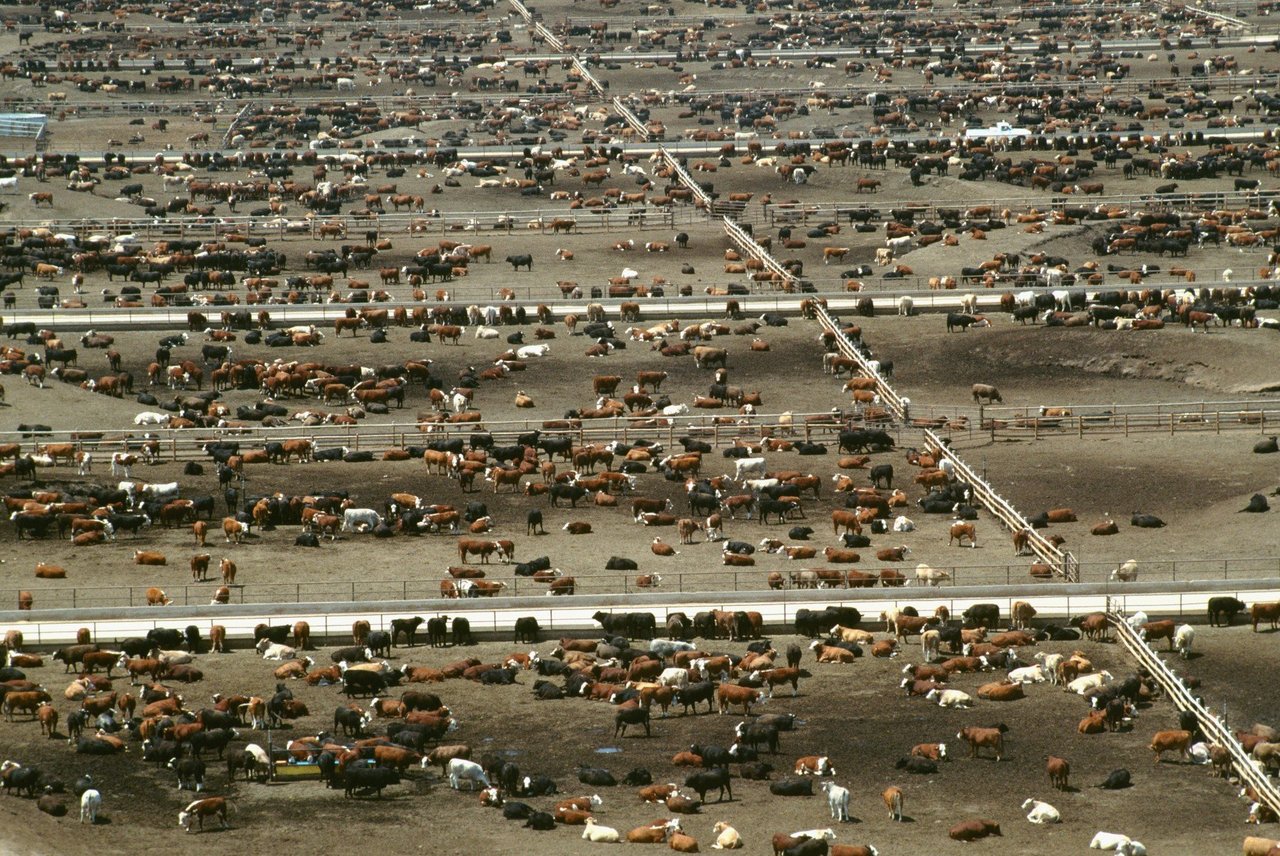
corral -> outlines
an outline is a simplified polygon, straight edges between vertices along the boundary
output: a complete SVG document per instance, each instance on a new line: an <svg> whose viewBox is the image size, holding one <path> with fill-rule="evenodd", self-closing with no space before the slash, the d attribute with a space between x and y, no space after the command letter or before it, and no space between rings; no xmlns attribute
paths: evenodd
<svg viewBox="0 0 1280 856"><path fill-rule="evenodd" d="M4 162L6 373L16 484L104 496L123 479L176 486L209 525L201 546L183 507L156 505L153 524L92 547L44 536L21 500L0 536L6 560L0 603L32 607L2 617L42 648L66 642L77 624L198 612L206 635L219 596L278 625L318 602L403 602L403 616L470 613L480 602L430 600L502 584L498 599L549 592L514 566L542 555L575 584L550 610L599 594L667 617L669 592L708 606L793 596L838 579L828 603L859 597L843 586L905 580L898 602L961 609L984 584L1042 605L1079 589L1039 577L1065 576L1122 605L1126 588L1111 572L1134 558L1143 593L1168 585L1170 614L1197 618L1207 578L1221 594L1270 591L1280 570L1271 516L1239 513L1253 494L1273 494L1276 467L1253 449L1276 431L1275 246L1274 157L1266 122L1276 105L1269 8L1235 3L1227 15L1154 5L1075 11L962 8L943 25L920 3L883 19L860 10L800 19L787 10L601 3L601 9L327 7L311 25L263 14L252 29L123 13L114 20L14 13L3 86L14 110L50 113L46 157L25 152ZM751 714L795 712L774 779L802 755L827 755L854 798L836 841L897 849L945 846L947 827L970 816L994 817L1015 853L1082 848L1097 828L1127 833L1158 852L1238 852L1243 806L1202 768L1149 762L1148 735L1179 724L1167 700L1143 708L1131 732L1077 735L1085 704L1053 687L1029 686L1027 700L951 712L895 690L916 641L901 659L818 665L806 650L799 697L777 696ZM574 827L539 837L417 769L383 798L348 803L312 781L271 787L228 782L211 762L208 789L232 799L232 830L211 840L254 849L280 839L327 848L338 830L379 846L459 853L521 845L545 853L587 852ZM654 783L685 780L670 756L695 743L729 745L735 716L653 718L654 737L610 738L607 702L534 700L527 671L513 688L450 681L438 690L462 726L452 739L556 779L562 796L596 789L574 783L577 765L652 770ZM89 768L111 823L80 831L5 799L9 845L24 852L195 851L171 823L185 796L136 756L86 758L19 721L0 730L3 752L68 783ZM908 448L928 456L943 441L1025 516L1071 507L1040 534L1067 538L1039 569L986 509L960 548L946 538L965 497L927 515ZM1185 671L1238 728L1267 718L1275 693L1240 682L1271 640L1239 628L1201 632ZM553 476L519 442L534 429L573 447L555 471L592 469L587 444L661 442L634 479L599 479L570 509L504 485L541 485ZM773 833L828 825L825 800L773 798L734 771L734 800L681 819L706 850L715 820L729 820L755 853ZM826 528L886 463L907 500L886 516L911 520L850 549ZM815 307L819 300L870 347L893 388L842 390L848 376L828 375ZM378 516L397 492L399 526L371 534L318 524L319 547L297 547L305 496L341 493ZM188 699L243 692L270 695L271 671L236 637L229 655L202 653ZM463 485L422 448L475 436L493 440L486 461L528 462L526 474ZM679 439L708 444L699 475L744 472L715 497L691 504L683 478L664 479L652 462L680 451ZM327 730L340 692L289 682L311 713L278 730L241 733L261 745ZM1005 761L967 760L954 732L1002 720L1010 727ZM719 512L725 537L757 548L752 561L729 562L703 529L682 544L675 523ZM892 766L914 743L946 741L955 759L919 780ZM600 821L625 830L651 817L628 788L604 789ZM1118 678L1134 671L1119 648L1078 641L1042 647L1084 653ZM1008 151L962 133L1004 118L1035 132ZM797 475L798 508L743 480L782 470ZM1016 812L1030 795L1055 803L1066 823L1038 830ZM1067 755L1077 790L1050 794L1042 758ZM715 379L716 354L661 357L653 342L727 349L726 379ZM908 823L887 823L877 795L890 782L906 790ZM302 439L343 460L302 463L271 444ZM885 430L894 443L838 449L840 430ZM449 515L478 501L490 522L454 534ZM1091 787L1120 765L1134 771L1134 788L1114 793ZM636 520L635 499L670 502L671 519ZM495 663L517 648L487 639L464 653ZM463 653L414 650L406 661L436 668ZM31 668L68 714L55 667ZM238 444L228 476L202 446ZM596 635L581 616L545 637ZM29 579L36 560L66 570L66 579ZM221 594L216 560L225 555L239 566ZM212 554L207 581L187 568L193 553ZM346 631L316 639L319 668ZM1127 525L1138 512L1162 518L1158 532ZM458 537L480 539L485 561L471 562ZM142 566L135 549L163 553L166 566ZM745 643L698 640L706 648L741 653ZM536 509L548 535L520 529ZM781 655L791 629L767 628ZM609 555L635 561L634 570L608 569ZM725 456L735 443L778 446ZM156 341L188 331L164 356ZM250 531L218 520L239 510ZM1088 534L1110 517L1118 535ZM905 560L875 553L906 544ZM861 627L885 632L867 609ZM192 398L218 382L215 401Z"/></svg>

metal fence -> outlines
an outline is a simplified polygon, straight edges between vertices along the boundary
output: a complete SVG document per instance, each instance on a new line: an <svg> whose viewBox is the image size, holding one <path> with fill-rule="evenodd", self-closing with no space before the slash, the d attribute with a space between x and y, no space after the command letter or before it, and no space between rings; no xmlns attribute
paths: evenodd
<svg viewBox="0 0 1280 856"><path fill-rule="evenodd" d="M663 572L658 586L638 586L636 573L593 573L575 577L575 597L621 595L738 593L742 594L797 593L815 589L800 583L802 571L789 562L762 557L760 566L747 570L729 567L711 571ZM298 603L363 603L381 601L417 601L441 598L441 583L452 578L439 579L337 580L246 584L232 587L229 602L235 605ZM1143 582L1195 583L1209 581L1280 581L1280 557L1233 557L1218 559L1160 561L1147 559L1139 566ZM902 598L949 597L953 589L974 586L1018 585L1027 597L1053 594L1056 584L1030 578L1026 561L977 565L931 566L949 576L936 587L922 587L911 582L897 590ZM58 609L146 607L149 586L0 587L0 604L16 603L20 590L32 594L34 613ZM545 597L549 585L528 578L512 576L509 564L480 566L489 582L504 582L501 597ZM1125 596L1135 586L1109 579L1115 564L1098 562L1081 564L1077 579L1115 597ZM164 585L163 591L179 607L209 605L218 583ZM835 597L883 589L850 584L846 581L829 582L817 587ZM471 608L480 598L462 598L456 602ZM775 570L780 578L771 584L769 578Z"/></svg>

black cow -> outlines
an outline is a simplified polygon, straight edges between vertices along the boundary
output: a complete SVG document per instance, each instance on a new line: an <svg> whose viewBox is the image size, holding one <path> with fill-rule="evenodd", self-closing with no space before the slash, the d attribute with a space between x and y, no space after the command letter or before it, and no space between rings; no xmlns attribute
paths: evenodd
<svg viewBox="0 0 1280 856"><path fill-rule="evenodd" d="M430 618L427 622L428 643L430 647L446 647L448 643L447 637L448 621L447 615Z"/></svg>
<svg viewBox="0 0 1280 856"><path fill-rule="evenodd" d="M455 646L474 644L468 619L463 617L457 617L453 619L452 630L452 641Z"/></svg>
<svg viewBox="0 0 1280 856"><path fill-rule="evenodd" d="M534 813L534 809L526 803L515 801L508 801L503 804L502 809L503 819L514 820L518 819L523 820L527 819Z"/></svg>
<svg viewBox="0 0 1280 856"><path fill-rule="evenodd" d="M870 471L870 478L873 485L878 488L882 487L881 483L883 480L885 489L892 489L892 484L894 472L892 464L883 464L872 467Z"/></svg>
<svg viewBox="0 0 1280 856"><path fill-rule="evenodd" d="M576 502L584 498L587 493L586 489L580 486L565 484L552 484L548 492L551 505L555 507L559 505L558 500L563 499L567 499L571 502L571 506L576 508Z"/></svg>
<svg viewBox="0 0 1280 856"><path fill-rule="evenodd" d="M606 561L605 569L613 571L634 571L638 570L638 566L637 561L617 556L612 556Z"/></svg>
<svg viewBox="0 0 1280 856"><path fill-rule="evenodd" d="M385 631L371 631L367 636L366 641L366 645L375 657L380 656L385 657L389 657L393 644L392 634Z"/></svg>
<svg viewBox="0 0 1280 856"><path fill-rule="evenodd" d="M343 686L342 690L349 698L357 695L376 696L386 692L387 684L385 680L379 673L370 671L349 669L343 673Z"/></svg>
<svg viewBox="0 0 1280 856"><path fill-rule="evenodd" d="M788 777L770 784L769 789L772 794L779 796L813 796L813 780L809 778L798 779Z"/></svg>
<svg viewBox="0 0 1280 856"><path fill-rule="evenodd" d="M684 785L698 793L700 802L706 803L706 793L714 788L719 790L718 802L723 801L726 791L731 802L733 799L730 774L726 767L697 771L686 778Z"/></svg>
<svg viewBox="0 0 1280 856"><path fill-rule="evenodd" d="M1131 525L1140 528L1160 528L1166 525L1164 521L1154 515L1138 513L1135 512L1131 518Z"/></svg>
<svg viewBox="0 0 1280 856"><path fill-rule="evenodd" d="M360 737L364 735L365 716L364 712L346 707L339 707L335 709L333 726L335 734L340 727L344 735Z"/></svg>
<svg viewBox="0 0 1280 856"><path fill-rule="evenodd" d="M513 264L513 271L517 270L521 267L524 267L531 272L532 263L533 259L531 254L514 254L506 257L506 262Z"/></svg>
<svg viewBox="0 0 1280 856"><path fill-rule="evenodd" d="M223 728L209 729L206 725L206 730L198 732L191 737L189 743L192 749L194 756L198 758L206 750L216 751L217 757L221 760L227 745L239 734L232 728Z"/></svg>
<svg viewBox="0 0 1280 856"><path fill-rule="evenodd" d="M6 793L14 791L20 795L25 789L28 797L34 797L36 789L40 786L42 774L38 768L31 766L21 766L10 771L8 777L3 780L3 787Z"/></svg>
<svg viewBox="0 0 1280 856"><path fill-rule="evenodd" d="M580 767L578 771L578 779L581 783L595 787L612 787L617 785L616 778L608 771L601 768Z"/></svg>
<svg viewBox="0 0 1280 856"><path fill-rule="evenodd" d="M165 650L171 650L178 649L182 644L184 637L182 632L171 628L154 628L146 633L146 639L155 647Z"/></svg>
<svg viewBox="0 0 1280 856"><path fill-rule="evenodd" d="M540 629L537 619L533 616L524 616L516 619L514 627L515 637L515 642L537 643Z"/></svg>
<svg viewBox="0 0 1280 856"><path fill-rule="evenodd" d="M548 556L542 556L524 563L517 563L513 571L516 576L521 576L530 577L542 570L548 570L552 567Z"/></svg>
<svg viewBox="0 0 1280 856"><path fill-rule="evenodd" d="M395 647L397 639L403 634L409 647L413 647L416 641L416 634L419 627L426 619L416 616L411 618L403 618L393 619L391 623L391 647Z"/></svg>
<svg viewBox="0 0 1280 856"><path fill-rule="evenodd" d="M399 776L394 769L379 767L354 767L349 765L344 772L345 785L344 796L376 794L380 798L385 787L401 782Z"/></svg>
<svg viewBox="0 0 1280 856"><path fill-rule="evenodd" d="M990 603L971 604L962 614L966 627L983 626L991 629L998 624L1000 612L998 604Z"/></svg>
<svg viewBox="0 0 1280 856"><path fill-rule="evenodd" d="M203 790L206 767L205 762L197 758L187 758L179 759L175 758L168 763L168 767L175 770L178 776L178 784L179 790L188 789L195 791Z"/></svg>
<svg viewBox="0 0 1280 856"><path fill-rule="evenodd" d="M542 680L536 680L533 686L533 692L536 698L540 700L559 700L564 698L564 691L558 686L548 681Z"/></svg>
<svg viewBox="0 0 1280 856"><path fill-rule="evenodd" d="M715 684L710 681L702 681L689 684L685 687L676 690L673 701L677 704L682 706L686 715L691 709L696 716L698 702L706 701L708 707L708 713L712 712L714 705Z"/></svg>
<svg viewBox="0 0 1280 856"><path fill-rule="evenodd" d="M937 764L930 759L919 757L905 757L900 759L895 763L895 768L911 774L933 774L937 773Z"/></svg>
<svg viewBox="0 0 1280 856"><path fill-rule="evenodd" d="M511 685L516 683L515 678L515 668L497 668L484 671L479 676L480 683L483 685Z"/></svg>
<svg viewBox="0 0 1280 856"><path fill-rule="evenodd" d="M1248 504L1241 512L1254 513L1264 513L1269 511L1269 504L1266 498L1261 494L1253 494Z"/></svg>
<svg viewBox="0 0 1280 856"><path fill-rule="evenodd" d="M1211 626L1218 626L1219 622L1225 617L1225 624L1230 627L1236 615L1246 609L1246 605L1238 599L1228 596L1219 596L1210 598L1207 605L1208 619Z"/></svg>
<svg viewBox="0 0 1280 856"><path fill-rule="evenodd" d="M1115 790L1124 789L1130 787L1131 783L1131 778L1128 770L1121 768L1112 771L1104 781L1097 786L1102 789Z"/></svg>
<svg viewBox="0 0 1280 856"><path fill-rule="evenodd" d="M536 811L530 815L525 824L525 828L541 831L549 831L555 829L555 820L552 814L541 811Z"/></svg>
<svg viewBox="0 0 1280 856"><path fill-rule="evenodd" d="M946 319L946 326L949 333L958 327L963 332L967 332L968 327L978 323L978 319L970 315L960 313L948 312Z"/></svg>
<svg viewBox="0 0 1280 856"><path fill-rule="evenodd" d="M651 737L650 714L648 708L637 707L619 709L615 714L615 738L620 735L625 737L627 725L643 725L647 737Z"/></svg>
<svg viewBox="0 0 1280 856"><path fill-rule="evenodd" d="M543 522L543 515L541 510L537 509L532 509L527 512L526 527L526 535L547 534Z"/></svg>

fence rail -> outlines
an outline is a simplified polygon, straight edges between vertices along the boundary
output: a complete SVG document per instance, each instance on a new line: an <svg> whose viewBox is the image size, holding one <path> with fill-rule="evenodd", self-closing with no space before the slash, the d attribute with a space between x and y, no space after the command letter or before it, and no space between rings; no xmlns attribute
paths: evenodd
<svg viewBox="0 0 1280 856"><path fill-rule="evenodd" d="M1121 643L1137 661L1157 682L1179 710L1192 712L1204 733L1210 741L1224 747L1230 753L1233 766L1242 783L1252 788L1260 801L1275 812L1280 813L1280 793L1265 772L1255 765L1255 761L1244 749L1226 724L1210 711L1188 689L1186 685L1140 637L1119 613L1108 610L1107 615Z"/></svg>
<svg viewBox="0 0 1280 856"><path fill-rule="evenodd" d="M371 425L330 425L270 427L258 425L231 428L171 429L153 425L133 430L42 432L34 437L30 432L0 431L0 442L35 443L70 442L85 450L141 447L143 432L159 442L161 459L179 461L207 459L202 447L210 442L235 441L243 447L260 447L268 442L302 438L311 439L317 448L347 447L350 451L377 450L423 445L430 441L472 438L473 428L490 433L500 442L544 427L542 420L486 420L480 423L438 423L396 422ZM579 427L545 431L547 435L572 436L579 445L643 438L664 441L669 449L686 434L709 442L714 446L732 445L735 439L779 435L802 428L806 440L832 438L850 424L846 419L835 419L829 410L809 414L792 413L789 419L780 418L783 414L758 414L747 423L723 423L714 415L685 415L656 418L630 418L625 416L583 421Z"/></svg>
<svg viewBox="0 0 1280 856"><path fill-rule="evenodd" d="M231 605L334 602L415 601L440 598L441 579L403 579L244 584L231 588ZM660 587L636 587L634 574L595 574L576 577L575 597L667 593L714 595L718 592L747 593L764 591L769 568L763 565L748 571L732 569L662 573ZM1144 560L1140 568L1145 583L1263 580L1280 581L1280 556L1168 561ZM37 588L0 587L0 604L16 603L21 590L33 595L33 612L62 609L146 607L148 586L48 586ZM1057 584L1030 580L1025 563L933 566L948 573L950 578L934 588L905 585L899 592L902 598L923 599L948 596L959 587L1017 585L1027 597L1053 596ZM504 582L503 597L545 597L547 584L511 575L511 565L483 566L489 581ZM1083 563L1077 579L1117 598L1127 595L1134 585L1110 580L1113 563ZM208 605L217 582L163 586L168 597L179 607ZM768 589L781 595L811 590L797 583L801 570L786 569L780 587ZM860 596L868 590L846 583L825 585L817 589L841 597ZM475 604L479 599L462 598L460 604Z"/></svg>
<svg viewBox="0 0 1280 856"><path fill-rule="evenodd" d="M843 356L853 360L857 364L859 373L868 378L874 379L877 393L880 397L882 403L894 413L897 419L906 422L910 419L910 400L899 395L886 378L873 368L868 360L855 348L851 345L841 331L840 327L825 307L815 301L813 310L823 328L834 335L838 349Z"/></svg>
<svg viewBox="0 0 1280 856"><path fill-rule="evenodd" d="M925 429L926 444L930 451L941 458L950 461L955 468L955 477L969 484L973 492L973 497L991 512L1013 533L1024 533L1027 540L1027 545L1040 560L1049 565L1053 572L1069 582L1077 582L1078 565L1073 554L1060 550L1041 535L1030 524L1020 513L989 484L976 473L931 430Z"/></svg>

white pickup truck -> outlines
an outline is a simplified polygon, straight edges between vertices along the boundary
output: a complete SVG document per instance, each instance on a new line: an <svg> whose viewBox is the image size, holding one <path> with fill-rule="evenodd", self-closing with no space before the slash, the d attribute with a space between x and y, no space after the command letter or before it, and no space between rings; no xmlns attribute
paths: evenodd
<svg viewBox="0 0 1280 856"><path fill-rule="evenodd" d="M1004 121L998 121L994 126L982 128L970 128L965 130L966 139L984 139L993 137L1000 138L1022 138L1031 136L1032 132L1028 129L1015 127Z"/></svg>

